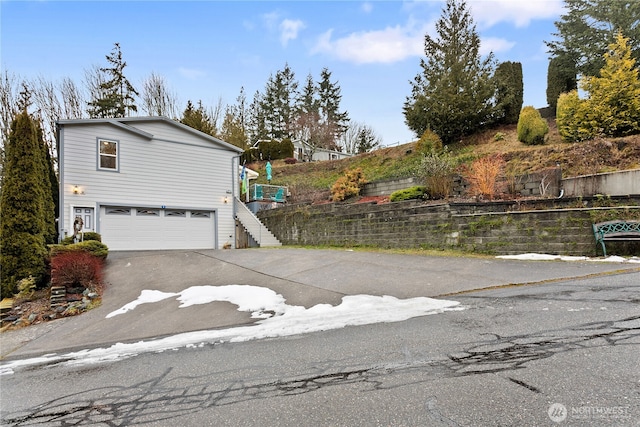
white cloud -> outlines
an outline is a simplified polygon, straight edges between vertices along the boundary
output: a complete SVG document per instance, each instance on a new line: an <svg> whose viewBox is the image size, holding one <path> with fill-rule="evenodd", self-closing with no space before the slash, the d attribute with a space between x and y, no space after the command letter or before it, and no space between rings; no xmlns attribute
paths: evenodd
<svg viewBox="0 0 640 427"><path fill-rule="evenodd" d="M329 30L320 36L311 53L322 53L330 55L342 60L361 64L368 63L390 63L400 61L412 56L420 56L424 51L424 37L425 31L413 31L407 27L397 26L388 27L383 30L353 33L342 38L332 39L333 30Z"/></svg>
<svg viewBox="0 0 640 427"><path fill-rule="evenodd" d="M280 34L280 40L283 46L286 46L289 40L295 40L297 37L299 32L306 27L302 20L295 20L285 19L279 24Z"/></svg>
<svg viewBox="0 0 640 427"><path fill-rule="evenodd" d="M183 67L179 67L178 72L184 77L191 80L195 80L199 78L203 77L207 74L204 71L197 69Z"/></svg>
<svg viewBox="0 0 640 427"><path fill-rule="evenodd" d="M373 8L373 4L369 2L363 2L361 6L361 10L365 13L367 14L372 12Z"/></svg>
<svg viewBox="0 0 640 427"><path fill-rule="evenodd" d="M267 29L271 30L275 30L277 27L277 23L279 18L279 14L276 12L270 12L272 13L267 13L262 15L262 19L263 23Z"/></svg>
<svg viewBox="0 0 640 427"><path fill-rule="evenodd" d="M517 28L527 27L532 20L543 19L553 19L558 18L563 12L563 0L528 0L524 1L506 0L472 0L469 5L473 18L479 27L487 28L501 22L512 22Z"/></svg>
<svg viewBox="0 0 640 427"><path fill-rule="evenodd" d="M500 38L486 37L488 38L481 38L481 43L479 51L480 55L486 55L491 52L496 53L501 52L505 52L511 49L517 43Z"/></svg>

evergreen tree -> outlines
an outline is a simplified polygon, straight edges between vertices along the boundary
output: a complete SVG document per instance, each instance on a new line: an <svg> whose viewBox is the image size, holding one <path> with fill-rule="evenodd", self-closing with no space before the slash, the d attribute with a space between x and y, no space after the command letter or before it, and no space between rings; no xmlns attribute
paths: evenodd
<svg viewBox="0 0 640 427"><path fill-rule="evenodd" d="M43 219L45 228L43 231L46 244L52 244L57 243L58 239L58 235L56 223L57 211L59 203L59 193L58 180L54 168L53 161L51 157L48 144L44 140L42 128L40 124L36 124L37 145L40 152L40 158L42 162L43 192Z"/></svg>
<svg viewBox="0 0 640 427"><path fill-rule="evenodd" d="M224 141L243 149L247 149L248 142L244 127L234 107L227 107L223 121L219 137Z"/></svg>
<svg viewBox="0 0 640 427"><path fill-rule="evenodd" d="M266 125L265 113L263 107L263 95L258 91L256 91L252 101L247 110L247 132L249 139L249 144L252 145L261 140L265 140L269 138L269 136Z"/></svg>
<svg viewBox="0 0 640 427"><path fill-rule="evenodd" d="M522 64L518 62L512 62L508 61L499 64L495 72L494 76L496 87L496 122L504 124L516 124L523 104L523 81Z"/></svg>
<svg viewBox="0 0 640 427"><path fill-rule="evenodd" d="M357 154L369 152L377 148L381 145L380 139L372 128L366 125L361 128L361 129L358 135L357 140Z"/></svg>
<svg viewBox="0 0 640 427"><path fill-rule="evenodd" d="M588 93L588 98L583 107L587 112L587 122L583 126L592 128L595 134L602 134L608 136L624 136L640 132L640 81L638 76L639 72L635 61L632 57L628 39L618 33L613 43L609 46L609 50L604 56L605 63L600 72L601 77L589 76L582 79L580 83L581 89Z"/></svg>
<svg viewBox="0 0 640 427"><path fill-rule="evenodd" d="M573 90L577 89L577 81L576 77L577 71L571 62L565 64L566 58L564 57L555 57L550 59L547 76L547 85L546 94L547 104L555 111L557 106L557 102L560 94L569 92Z"/></svg>
<svg viewBox="0 0 640 427"><path fill-rule="evenodd" d="M491 77L495 66L493 54L482 60L479 54L480 40L465 1L447 0L442 16L436 23L437 38L433 38L427 34L425 38L425 49L426 59L421 59L420 63L421 71L412 82L412 95L405 100L404 108L405 122L412 131L420 137L428 128L437 134L446 145L491 123L494 107L492 102L495 90Z"/></svg>
<svg viewBox="0 0 640 427"><path fill-rule="evenodd" d="M88 103L89 107L88 111L90 118L102 118L125 117L129 116L131 112L136 112L137 108L134 96L140 95L124 75L124 69L127 64L123 59L119 43L114 43L114 48L111 54L106 56L109 66L98 69L103 74L98 86L100 91L92 93L92 100Z"/></svg>
<svg viewBox="0 0 640 427"><path fill-rule="evenodd" d="M49 177L45 174L44 161L38 141L38 132L36 126L25 108L12 122L10 134L5 148L6 152L5 174L0 199L0 208L2 212L0 219L0 263L2 267L1 292L2 297L8 297L16 292L17 281L32 276L41 284L46 274L45 262L47 253L45 241L47 212L45 212L47 204L45 187L49 185Z"/></svg>
<svg viewBox="0 0 640 427"><path fill-rule="evenodd" d="M208 114L204 108L201 101L198 101L198 106L196 109L190 99L188 100L187 105L180 120L180 122L197 130L215 137L217 133L216 127Z"/></svg>
<svg viewBox="0 0 640 427"><path fill-rule="evenodd" d="M561 95L558 101L557 123L559 133L567 141L579 141L600 136L622 136L640 133L640 85L639 72L635 61L632 57L628 39L618 33L614 43L609 46L609 52L604 55L605 64L600 71L601 77L585 76L580 80L579 87L589 95L586 99L579 99L578 92L574 91Z"/></svg>
<svg viewBox="0 0 640 427"><path fill-rule="evenodd" d="M337 83L331 81L331 73L327 68L323 68L318 85L318 105L319 109L322 135L321 146L325 148L334 149L337 147L337 141L347 128L349 120L347 112L340 112L341 90Z"/></svg>
<svg viewBox="0 0 640 427"><path fill-rule="evenodd" d="M322 144L321 137L321 130L320 107L318 99L318 90L311 74L308 74L304 85L296 101L296 124L294 136L297 139L306 143L308 149L306 154L312 157L316 150Z"/></svg>
<svg viewBox="0 0 640 427"><path fill-rule="evenodd" d="M264 113L266 127L269 139L282 140L293 136L295 117L295 108L294 104L297 94L298 83L295 79L295 74L286 63L285 68L277 72L275 76L270 76L266 86L264 95L262 98L261 108Z"/></svg>
<svg viewBox="0 0 640 427"><path fill-rule="evenodd" d="M559 65L567 68L563 70L563 74L571 72L574 67L581 76L597 76L599 71L604 65L604 55L609 44L613 43L616 32L621 31L624 36L630 39L632 56L636 61L640 61L640 2L636 0L565 0L566 14L562 15L560 21L555 22L557 33L553 34L558 40L546 43L553 57L564 58Z"/></svg>

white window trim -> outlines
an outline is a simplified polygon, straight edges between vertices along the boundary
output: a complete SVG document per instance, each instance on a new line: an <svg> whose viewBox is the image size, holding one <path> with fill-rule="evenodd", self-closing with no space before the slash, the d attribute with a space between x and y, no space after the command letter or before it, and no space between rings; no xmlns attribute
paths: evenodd
<svg viewBox="0 0 640 427"><path fill-rule="evenodd" d="M97 169L101 171L119 172L119 165L120 167L119 159L120 149L119 142L120 141L106 138L97 138ZM102 140L103 141L117 144L116 145L116 154L114 155L101 153L100 148ZM115 158L115 168L101 167L101 156L111 157Z"/></svg>

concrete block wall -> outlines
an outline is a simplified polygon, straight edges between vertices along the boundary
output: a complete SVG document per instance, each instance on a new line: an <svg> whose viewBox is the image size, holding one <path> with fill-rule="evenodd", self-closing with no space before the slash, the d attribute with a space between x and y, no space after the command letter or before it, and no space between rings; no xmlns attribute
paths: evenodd
<svg viewBox="0 0 640 427"><path fill-rule="evenodd" d="M513 194L517 194L524 197L531 196L554 197L559 195L562 175L560 168L551 168L543 171L514 177L510 181L504 178L501 179L500 184L504 191L508 191ZM366 184L361 191L362 196L372 196L389 195L396 191L423 184L415 177L393 180L378 181ZM469 188L469 184L461 175L457 175L453 177L452 196L464 197L468 195Z"/></svg>
<svg viewBox="0 0 640 427"><path fill-rule="evenodd" d="M272 210L258 212L258 216L283 244L308 245L371 246L390 248L424 248L457 249L494 254L515 254L528 252L596 256L596 247L591 225L598 218L605 218L609 215L640 218L639 199L621 200L627 206L607 207L569 207L584 206L584 201L568 200L547 200L537 204L529 201L527 205L511 202L463 204L448 203L432 204L416 201L407 201L383 204L350 204L294 205Z"/></svg>
<svg viewBox="0 0 640 427"><path fill-rule="evenodd" d="M369 196L384 196L389 195L396 191L401 190L415 186L420 185L415 177L403 178L405 179L390 180L378 181L365 184L361 191L361 195L366 197Z"/></svg>

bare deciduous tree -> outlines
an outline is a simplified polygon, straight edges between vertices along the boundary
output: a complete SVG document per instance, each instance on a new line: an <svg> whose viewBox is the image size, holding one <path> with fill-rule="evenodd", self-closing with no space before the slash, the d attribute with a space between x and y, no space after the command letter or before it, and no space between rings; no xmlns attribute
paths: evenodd
<svg viewBox="0 0 640 427"><path fill-rule="evenodd" d="M338 141L339 145L343 152L351 154L356 154L371 151L381 146L382 140L370 126L360 122L352 121L350 123Z"/></svg>
<svg viewBox="0 0 640 427"><path fill-rule="evenodd" d="M153 72L143 81L142 88L142 109L148 116L165 116L173 119L178 116L177 95L169 89L166 81L164 77Z"/></svg>
<svg viewBox="0 0 640 427"><path fill-rule="evenodd" d="M83 93L73 80L69 78L64 78L59 85L59 89L62 99L62 110L63 116L60 118L69 119L79 119L84 117L83 107L86 103Z"/></svg>
<svg viewBox="0 0 640 427"><path fill-rule="evenodd" d="M14 74L4 70L0 80L0 130L2 134L2 146L3 148L9 136L11 123L15 115L18 111L17 105L18 103L18 96L20 84L20 79Z"/></svg>
<svg viewBox="0 0 640 427"><path fill-rule="evenodd" d="M84 69L84 82L87 94L87 99L100 99L105 96L105 91L103 88L103 84L105 83L105 79L103 74L100 69L100 66L94 64L89 68ZM85 103L85 108L87 105ZM88 108L86 111L88 112Z"/></svg>
<svg viewBox="0 0 640 427"><path fill-rule="evenodd" d="M207 113L216 130L221 128L221 123L223 120L226 107L222 97L219 97L214 105L209 107L207 110Z"/></svg>
<svg viewBox="0 0 640 427"><path fill-rule="evenodd" d="M60 99L57 93L57 89L53 82L41 76L40 76L32 82L34 104L35 110L35 116L39 121L43 134L43 138L47 145L51 156L55 158L56 148L56 122L62 117L62 109Z"/></svg>

